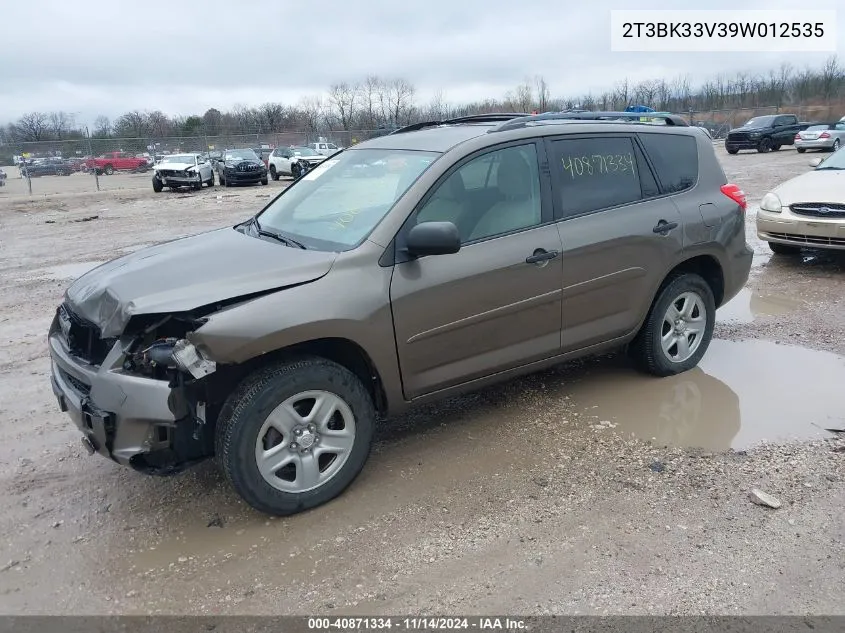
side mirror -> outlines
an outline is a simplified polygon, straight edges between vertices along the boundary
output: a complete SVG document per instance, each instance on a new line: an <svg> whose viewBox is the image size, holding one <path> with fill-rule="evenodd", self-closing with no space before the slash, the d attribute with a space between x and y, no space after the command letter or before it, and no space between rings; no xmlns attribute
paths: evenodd
<svg viewBox="0 0 845 633"><path fill-rule="evenodd" d="M455 224L451 222L423 222L411 228L407 237L407 251L413 256L438 255L457 253L460 249L461 245L460 235Z"/></svg>
<svg viewBox="0 0 845 633"><path fill-rule="evenodd" d="M821 163L823 159L821 157L817 157L815 158L814 158L809 161L809 165L812 167L817 167Z"/></svg>

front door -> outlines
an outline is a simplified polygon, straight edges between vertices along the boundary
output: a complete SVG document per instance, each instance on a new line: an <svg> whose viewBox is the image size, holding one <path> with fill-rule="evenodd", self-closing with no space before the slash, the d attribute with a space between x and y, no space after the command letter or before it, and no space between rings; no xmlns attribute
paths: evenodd
<svg viewBox="0 0 845 633"><path fill-rule="evenodd" d="M547 140L555 192L554 198L563 246L563 323L562 350L566 352L582 349L626 335L635 329L649 308L657 286L672 267L683 247L683 230L680 212L670 197L663 196L638 144L631 135L609 135L570 136Z"/></svg>
<svg viewBox="0 0 845 633"><path fill-rule="evenodd" d="M456 254L423 257L395 265L391 286L394 329L405 395L410 399L559 354L560 348L561 308L561 240L552 216L549 182L538 167L544 149L532 142L488 151L465 162L437 184L407 225L428 221L452 221L458 226L463 245Z"/></svg>

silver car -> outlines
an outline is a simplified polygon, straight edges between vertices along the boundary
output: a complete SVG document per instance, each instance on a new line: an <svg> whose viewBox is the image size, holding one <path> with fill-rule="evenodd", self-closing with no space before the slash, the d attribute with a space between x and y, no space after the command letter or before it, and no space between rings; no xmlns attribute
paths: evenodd
<svg viewBox="0 0 845 633"><path fill-rule="evenodd" d="M835 151L839 149L845 141L845 120L834 123L814 124L797 134L795 138L795 146L798 152L802 153L810 149L815 149L829 151Z"/></svg>

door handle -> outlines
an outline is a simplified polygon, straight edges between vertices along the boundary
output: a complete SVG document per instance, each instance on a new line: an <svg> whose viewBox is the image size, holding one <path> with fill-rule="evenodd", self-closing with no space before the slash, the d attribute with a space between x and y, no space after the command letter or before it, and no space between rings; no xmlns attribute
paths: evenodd
<svg viewBox="0 0 845 633"><path fill-rule="evenodd" d="M664 220L660 220L657 225L653 228L653 232L657 234L661 234L666 235L670 231L678 227L679 226L677 222L668 222Z"/></svg>
<svg viewBox="0 0 845 633"><path fill-rule="evenodd" d="M559 254L559 251L555 250L550 251L546 251L543 249L537 249L532 256L528 256L524 261L529 264L535 264L556 258Z"/></svg>

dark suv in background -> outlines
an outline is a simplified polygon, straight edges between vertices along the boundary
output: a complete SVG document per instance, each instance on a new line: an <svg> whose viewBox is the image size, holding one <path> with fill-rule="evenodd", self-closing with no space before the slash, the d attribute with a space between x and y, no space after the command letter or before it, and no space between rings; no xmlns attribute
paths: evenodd
<svg viewBox="0 0 845 633"><path fill-rule="evenodd" d="M710 345L716 309L736 295L748 278L752 255L745 238L745 195L727 180L707 134L673 115L660 116L665 126L619 121L626 113L581 113L484 115L413 125L347 149L300 178L254 216L236 225L140 250L96 268L71 285L49 331L53 388L60 406L81 430L88 449L148 473L170 473L213 454L235 489L256 509L283 516L316 506L340 494L364 468L376 423L415 404L455 395L574 358L625 347L639 369L659 377L694 368Z"/></svg>
<svg viewBox="0 0 845 633"><path fill-rule="evenodd" d="M729 154L736 154L740 149L755 150L761 153L779 150L783 145L794 145L796 134L807 128L810 124L800 123L796 115L788 114L756 116L738 128L732 129L728 134L725 141L725 148Z"/></svg>

